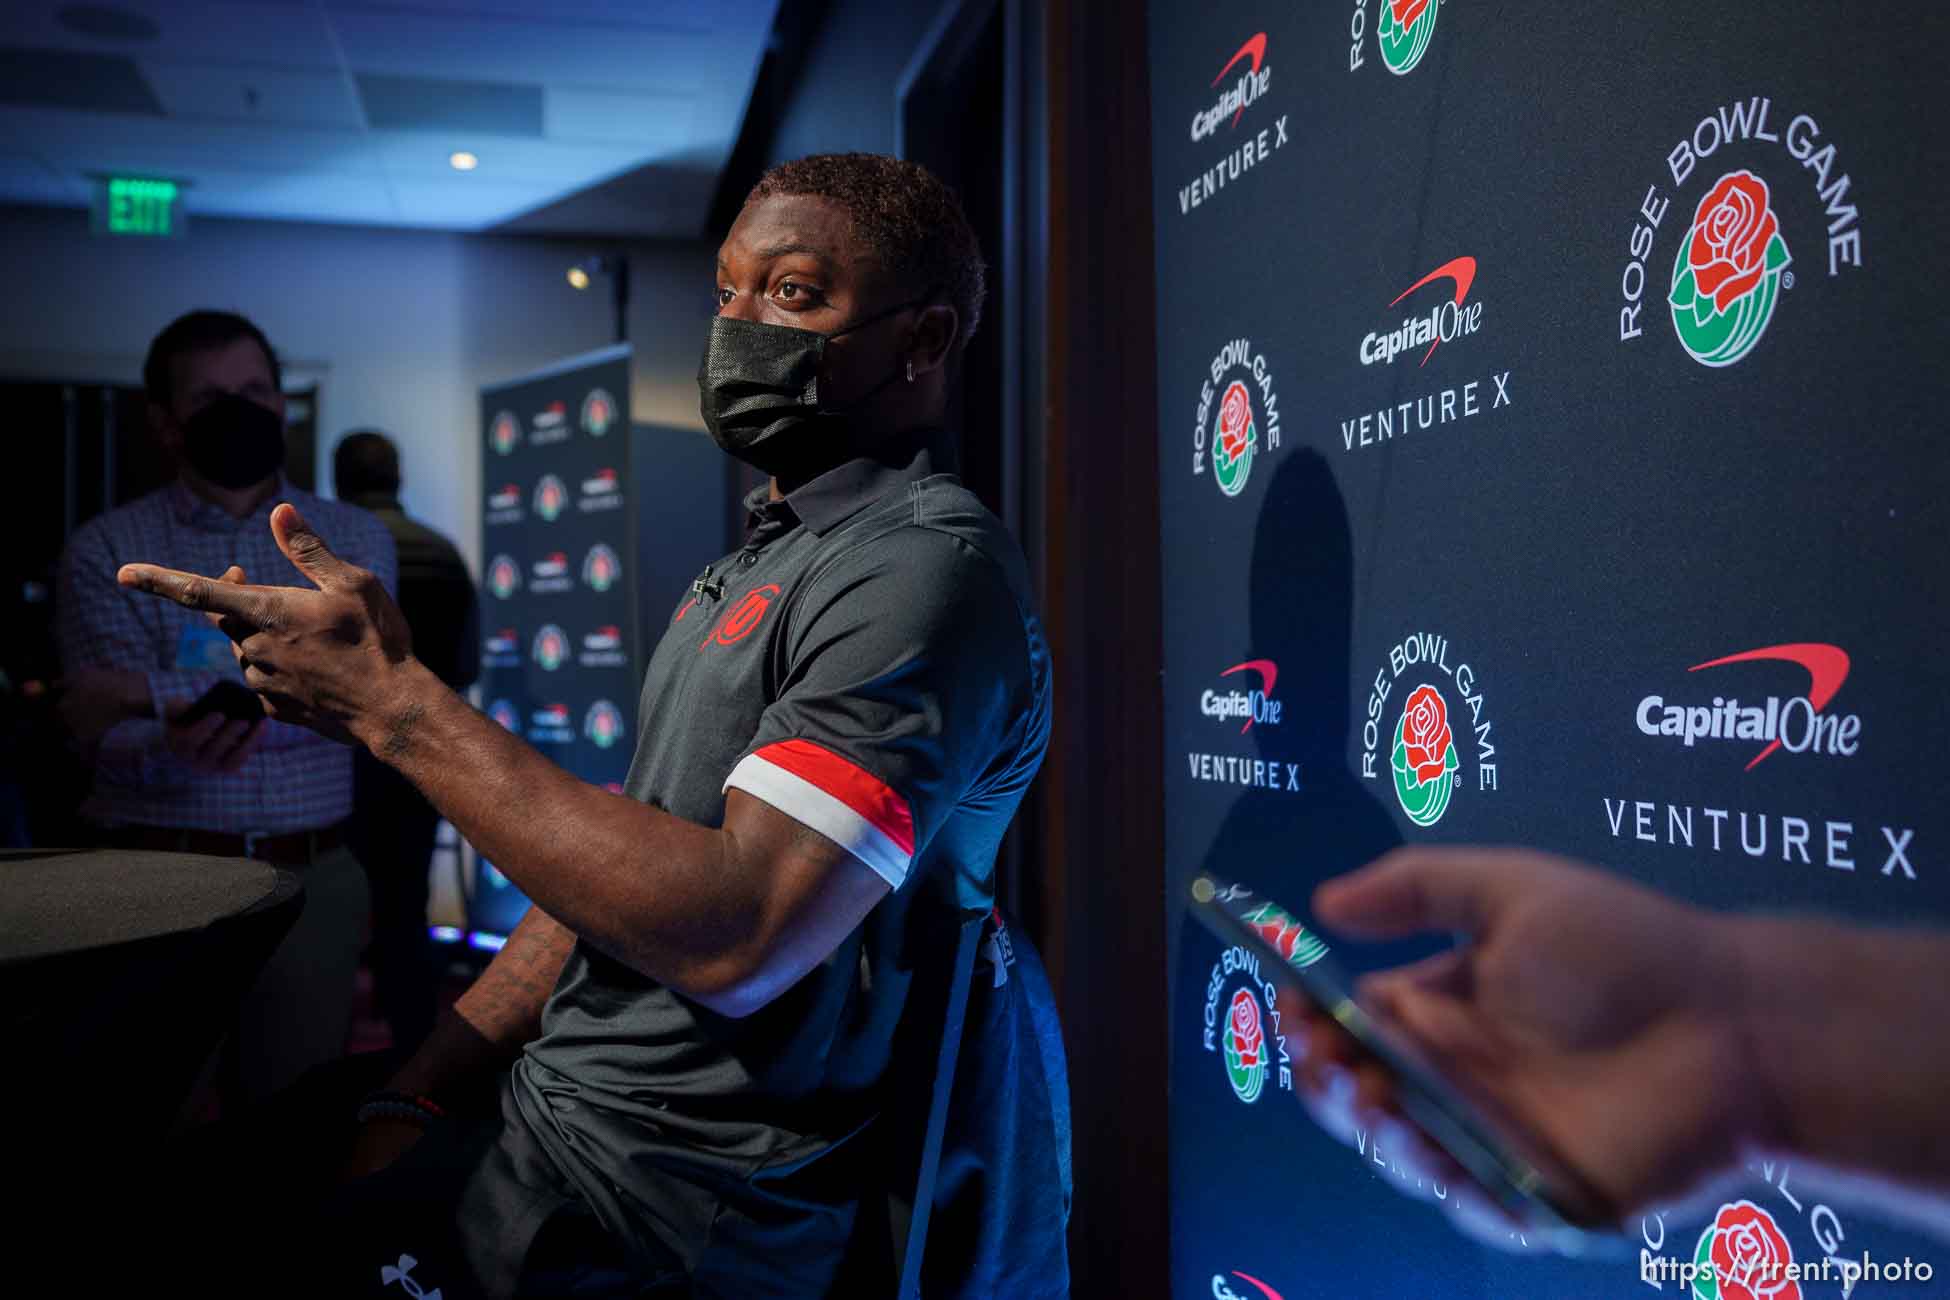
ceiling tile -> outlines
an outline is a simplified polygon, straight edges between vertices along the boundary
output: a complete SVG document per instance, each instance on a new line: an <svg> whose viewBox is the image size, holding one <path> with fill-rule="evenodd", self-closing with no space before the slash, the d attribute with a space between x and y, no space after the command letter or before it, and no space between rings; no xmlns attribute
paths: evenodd
<svg viewBox="0 0 1950 1300"><path fill-rule="evenodd" d="M543 97L540 85L408 77L366 72L356 78L368 125L375 128L395 128L412 130L455 129L491 135L539 137L543 130Z"/></svg>
<svg viewBox="0 0 1950 1300"><path fill-rule="evenodd" d="M354 73L380 72L402 75L539 84L698 91L706 87L716 41L694 34L644 29L566 25L492 18L449 18L410 12L334 11L332 21Z"/></svg>
<svg viewBox="0 0 1950 1300"><path fill-rule="evenodd" d="M651 147L647 151L691 143L696 99L692 96L600 90L571 87L551 86L544 95L544 127L547 137L559 140L607 141L626 144L639 141Z"/></svg>
<svg viewBox="0 0 1950 1300"><path fill-rule="evenodd" d="M490 181L476 184L477 177L454 174L451 179L396 180L390 185L398 206L400 223L466 230L484 229L549 201L562 191L559 186L544 184L528 185Z"/></svg>
<svg viewBox="0 0 1950 1300"><path fill-rule="evenodd" d="M160 117L163 109L134 61L125 56L24 46L0 46L0 105L31 106Z"/></svg>
<svg viewBox="0 0 1950 1300"><path fill-rule="evenodd" d="M708 6L693 0L550 0L546 14L553 24L595 24L668 29L674 31L706 31L722 24L726 17L738 17L742 24L762 23L769 28L774 0L716 0ZM539 12L534 0L416 0L415 9L451 17L506 17L533 19ZM327 8L334 14L364 10L385 12L385 6L357 0L327 0ZM763 17L749 16L762 11Z"/></svg>
<svg viewBox="0 0 1950 1300"><path fill-rule="evenodd" d="M57 19L66 0L8 0L0 6L0 42L31 44L150 58L249 62L330 70L337 64L323 12L301 0L285 3L243 3L238 0L114 0L114 7L151 19L159 33L151 41L115 41L73 32Z"/></svg>
<svg viewBox="0 0 1950 1300"><path fill-rule="evenodd" d="M42 110L16 110L0 115L18 146L70 172L83 173L93 170L146 171L172 177L211 165L230 170L308 171L377 174L377 163L364 133L293 127L275 129L215 122L188 122Z"/></svg>
<svg viewBox="0 0 1950 1300"><path fill-rule="evenodd" d="M291 69L256 65L196 63L144 60L141 65L169 117L360 130L364 124L356 101L342 73Z"/></svg>
<svg viewBox="0 0 1950 1300"><path fill-rule="evenodd" d="M58 172L37 158L22 155L0 154L0 191L9 201L36 204L70 205L88 201L89 191L86 185L77 179Z"/></svg>
<svg viewBox="0 0 1950 1300"><path fill-rule="evenodd" d="M372 131L369 141L375 157L388 174L397 177L447 178L488 183L554 183L564 189L644 163L664 152L641 140L627 145L488 137L461 132ZM479 160L478 170L464 175L454 172L448 158L456 148L474 152Z"/></svg>
<svg viewBox="0 0 1950 1300"><path fill-rule="evenodd" d="M153 102L126 95L114 103L151 114L0 105L0 201L85 203L97 172L147 173L189 181L189 211L240 216L474 229L558 230L688 236L695 233L744 113L778 0L252 0L107 0L154 23L154 38L71 32L57 18L67 0L0 0L0 43L109 56ZM383 106L449 124L426 130L385 128L370 122L354 78L410 79L418 89ZM523 102L515 117L482 101L456 108L454 93L423 95L430 82L497 86L501 100ZM480 155L479 172L455 173L447 159L458 148ZM85 78L56 78L56 89L71 95Z"/></svg>
<svg viewBox="0 0 1950 1300"><path fill-rule="evenodd" d="M399 224L397 209L387 183L380 177L310 173L241 172L210 169L193 174L185 202L193 234L198 216L221 216L388 226Z"/></svg>

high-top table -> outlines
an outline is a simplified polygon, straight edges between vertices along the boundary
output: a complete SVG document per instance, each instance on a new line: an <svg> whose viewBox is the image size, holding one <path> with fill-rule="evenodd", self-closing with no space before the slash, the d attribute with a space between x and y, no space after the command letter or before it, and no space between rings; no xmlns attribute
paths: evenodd
<svg viewBox="0 0 1950 1300"><path fill-rule="evenodd" d="M160 1146L245 993L303 907L303 885L297 873L249 860L126 850L0 851L0 1043L0 1122L11 1135L8 1164L71 1173L91 1162L138 1158Z"/></svg>

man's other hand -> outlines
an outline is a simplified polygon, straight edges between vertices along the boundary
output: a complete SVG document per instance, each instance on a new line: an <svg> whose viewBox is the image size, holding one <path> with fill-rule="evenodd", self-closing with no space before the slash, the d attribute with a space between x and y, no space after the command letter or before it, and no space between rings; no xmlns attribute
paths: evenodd
<svg viewBox="0 0 1950 1300"><path fill-rule="evenodd" d="M340 1181L348 1181L379 1172L389 1167L419 1141L424 1134L421 1126L405 1120L375 1118L361 1124L354 1139L351 1152L340 1172Z"/></svg>
<svg viewBox="0 0 1950 1300"><path fill-rule="evenodd" d="M176 707L163 730L165 747L176 757L199 771L217 773L235 773L255 748L263 730L261 721L231 719L219 713L209 714L193 722L184 723L176 720L188 712L191 704L185 703Z"/></svg>
<svg viewBox="0 0 1950 1300"><path fill-rule="evenodd" d="M270 523L278 547L317 590L249 585L227 573L221 581L147 564L127 564L117 573L120 584L205 613L233 642L246 684L263 696L269 715L347 743L383 709L397 669L411 657L410 635L403 615L373 573L338 558L288 502L273 510Z"/></svg>

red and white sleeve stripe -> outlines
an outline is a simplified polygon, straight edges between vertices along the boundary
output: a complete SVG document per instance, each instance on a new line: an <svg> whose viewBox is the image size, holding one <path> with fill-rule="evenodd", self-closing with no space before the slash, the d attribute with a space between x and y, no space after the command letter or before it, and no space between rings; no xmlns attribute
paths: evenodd
<svg viewBox="0 0 1950 1300"><path fill-rule="evenodd" d="M911 810L904 797L858 765L810 741L795 739L769 744L741 759L725 782L724 789L739 788L839 844L897 889L908 874L915 848Z"/></svg>

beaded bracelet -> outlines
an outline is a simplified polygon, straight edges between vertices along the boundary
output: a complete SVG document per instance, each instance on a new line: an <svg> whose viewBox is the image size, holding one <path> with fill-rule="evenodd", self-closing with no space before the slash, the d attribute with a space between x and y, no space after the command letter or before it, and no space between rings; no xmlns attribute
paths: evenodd
<svg viewBox="0 0 1950 1300"><path fill-rule="evenodd" d="M424 1128L430 1123L444 1118L446 1113L438 1104L425 1097L414 1094L390 1090L383 1090L369 1094L357 1111L356 1120L362 1124L378 1118L402 1120Z"/></svg>

